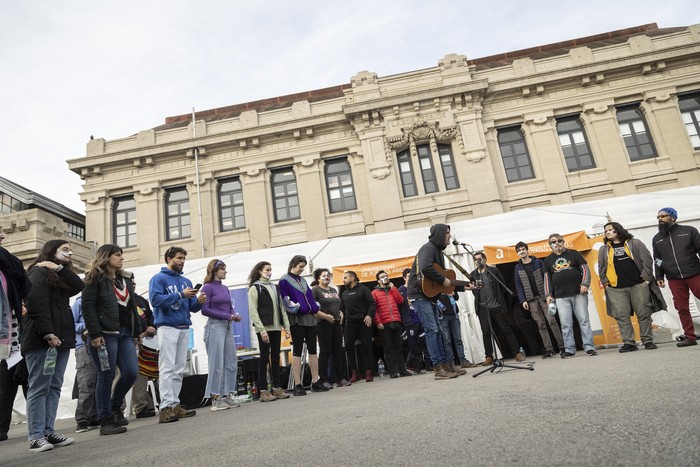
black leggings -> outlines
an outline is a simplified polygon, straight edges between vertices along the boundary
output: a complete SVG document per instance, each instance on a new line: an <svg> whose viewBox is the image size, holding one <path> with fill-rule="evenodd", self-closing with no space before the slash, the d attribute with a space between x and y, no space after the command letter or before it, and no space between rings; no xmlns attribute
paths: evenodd
<svg viewBox="0 0 700 467"><path fill-rule="evenodd" d="M293 356L298 357L302 357L303 345L305 341L307 345L307 350L309 355L316 355L317 351L317 339L316 326L303 326L295 324L291 326L291 333L293 349Z"/></svg>
<svg viewBox="0 0 700 467"><path fill-rule="evenodd" d="M258 374L258 387L260 391L268 389L267 373L268 361L270 365L270 371L273 388L280 387L280 359L281 331L267 331L269 343L265 343L262 339L261 334L257 333L258 340L260 347Z"/></svg>
<svg viewBox="0 0 700 467"><path fill-rule="evenodd" d="M320 321L317 326L318 339L320 348L319 363L319 373L321 381L325 382L329 382L329 377L328 364L332 357L333 363L333 374L335 382L339 383L346 378L346 369L343 362L342 347L343 330L342 324L338 322L330 323L326 321Z"/></svg>

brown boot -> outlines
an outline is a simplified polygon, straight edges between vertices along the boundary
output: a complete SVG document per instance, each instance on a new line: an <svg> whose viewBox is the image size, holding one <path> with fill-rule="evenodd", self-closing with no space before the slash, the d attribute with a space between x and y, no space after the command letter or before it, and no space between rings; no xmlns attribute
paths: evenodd
<svg viewBox="0 0 700 467"><path fill-rule="evenodd" d="M174 411L180 419L192 417L196 415L196 410L186 409L179 404L174 407Z"/></svg>
<svg viewBox="0 0 700 467"><path fill-rule="evenodd" d="M525 356L520 352L518 352L515 356L516 363L517 362L522 362L525 360Z"/></svg>
<svg viewBox="0 0 700 467"><path fill-rule="evenodd" d="M277 397L272 394L268 391L266 390L262 390L264 391L260 391L260 395L259 400L261 402L268 402L277 400Z"/></svg>
<svg viewBox="0 0 700 467"><path fill-rule="evenodd" d="M487 356L484 361L483 364L483 366L489 366L493 365L494 361L492 357L491 356Z"/></svg>
<svg viewBox="0 0 700 467"><path fill-rule="evenodd" d="M449 362L451 363L445 364L446 365L449 372L455 373L459 376L461 376L467 374L467 371L461 368L457 368L454 364L455 363Z"/></svg>
<svg viewBox="0 0 700 467"><path fill-rule="evenodd" d="M434 380L440 380L456 378L458 375L447 370L446 365L440 364L434 366Z"/></svg>
<svg viewBox="0 0 700 467"><path fill-rule="evenodd" d="M277 387L273 388L272 393L277 399L286 399L290 397L290 395L285 392L281 387Z"/></svg>

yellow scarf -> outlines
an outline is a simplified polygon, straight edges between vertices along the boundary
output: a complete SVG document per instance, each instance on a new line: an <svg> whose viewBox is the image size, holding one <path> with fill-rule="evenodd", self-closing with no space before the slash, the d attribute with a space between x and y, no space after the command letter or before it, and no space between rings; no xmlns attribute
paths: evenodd
<svg viewBox="0 0 700 467"><path fill-rule="evenodd" d="M608 253L608 265L606 273L607 278L611 287L616 287L618 282L618 277L615 270L614 265L614 247L610 243ZM625 241L624 246L626 253L633 261L634 259L628 246L627 241Z"/></svg>

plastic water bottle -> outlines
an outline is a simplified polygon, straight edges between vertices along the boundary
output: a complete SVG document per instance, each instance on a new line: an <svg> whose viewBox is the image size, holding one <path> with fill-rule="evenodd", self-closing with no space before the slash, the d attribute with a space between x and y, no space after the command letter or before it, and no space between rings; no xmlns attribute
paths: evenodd
<svg viewBox="0 0 700 467"><path fill-rule="evenodd" d="M554 300L553 300L549 303L548 308L548 313L553 316L555 316L557 313L557 308L556 304Z"/></svg>
<svg viewBox="0 0 700 467"><path fill-rule="evenodd" d="M378 362L377 367L378 365L378 371L380 378L384 378L385 374L385 365L382 359L379 359Z"/></svg>
<svg viewBox="0 0 700 467"><path fill-rule="evenodd" d="M103 345L98 348L98 354L100 365L100 370L102 371L106 371L110 370L110 366L108 353L105 345Z"/></svg>
<svg viewBox="0 0 700 467"><path fill-rule="evenodd" d="M48 351L47 349L42 373L45 375L54 375L56 363L57 359L57 349L54 347L49 347Z"/></svg>
<svg viewBox="0 0 700 467"><path fill-rule="evenodd" d="M526 357L526 354L524 349L521 345L519 348L519 352L524 356L522 357Z"/></svg>

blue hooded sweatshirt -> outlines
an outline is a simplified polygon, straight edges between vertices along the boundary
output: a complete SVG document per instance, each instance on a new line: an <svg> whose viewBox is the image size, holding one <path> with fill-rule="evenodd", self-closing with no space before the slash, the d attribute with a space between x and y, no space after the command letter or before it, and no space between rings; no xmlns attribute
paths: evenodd
<svg viewBox="0 0 700 467"><path fill-rule="evenodd" d="M197 300L197 296L187 299L181 293L184 289L193 287L191 281L183 276L181 272L176 272L164 266L160 272L152 278L149 284L149 296L154 315L154 323L155 327L167 326L184 329L189 328L192 324L189 313L199 311L202 306Z"/></svg>

